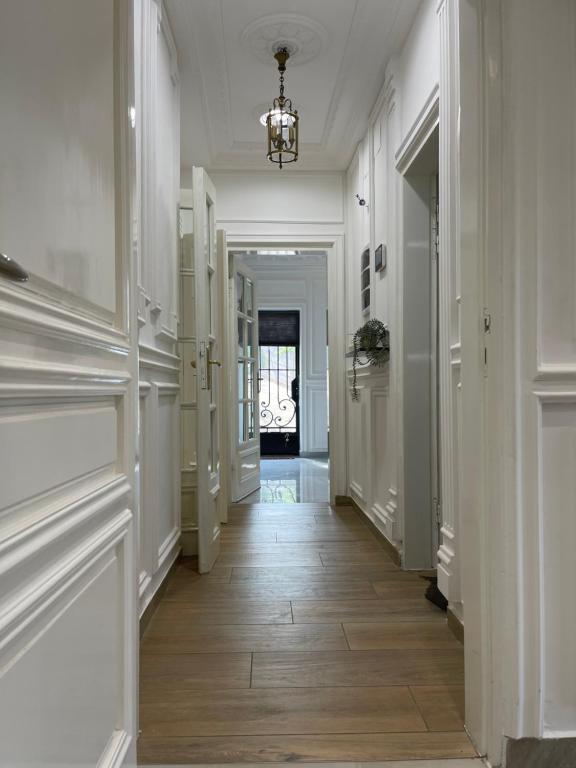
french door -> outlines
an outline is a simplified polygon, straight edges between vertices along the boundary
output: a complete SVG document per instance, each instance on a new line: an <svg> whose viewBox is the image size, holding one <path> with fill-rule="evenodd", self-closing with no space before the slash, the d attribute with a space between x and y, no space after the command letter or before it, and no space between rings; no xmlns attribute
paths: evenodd
<svg viewBox="0 0 576 768"><path fill-rule="evenodd" d="M262 456L295 456L299 454L300 448L299 376L300 358L300 316L298 311L274 311L264 310L259 312L259 397L258 401L260 414L260 444Z"/></svg>
<svg viewBox="0 0 576 768"><path fill-rule="evenodd" d="M238 501L260 488L260 455L258 399L258 332L257 287L255 277L250 269L244 265L240 257L236 256L234 260L231 296L234 324L233 342L234 348L232 352L236 366L233 389L234 395L232 483L232 499Z"/></svg>
<svg viewBox="0 0 576 768"><path fill-rule="evenodd" d="M216 197L214 185L203 168L193 168L193 185L195 308L195 325L197 388L196 398L198 517L199 572L209 572L219 554L220 542L220 512L219 508L220 480L220 423L221 351L219 320L219 294L217 250L215 220L215 203Z"/></svg>

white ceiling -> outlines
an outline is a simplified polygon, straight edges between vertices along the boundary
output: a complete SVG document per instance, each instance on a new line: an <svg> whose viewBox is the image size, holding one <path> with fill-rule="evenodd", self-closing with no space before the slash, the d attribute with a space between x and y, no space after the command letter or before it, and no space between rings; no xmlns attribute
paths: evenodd
<svg viewBox="0 0 576 768"><path fill-rule="evenodd" d="M303 170L346 169L357 143L364 134L368 117L382 83L386 62L401 48L421 0L237 0L165 0L178 51L182 100L182 166L200 165L215 169L275 169L265 158L265 129L257 120L278 92L278 74L271 50L276 42L287 42L294 48L294 57L287 63L286 90L300 114L300 159L290 168Z"/></svg>

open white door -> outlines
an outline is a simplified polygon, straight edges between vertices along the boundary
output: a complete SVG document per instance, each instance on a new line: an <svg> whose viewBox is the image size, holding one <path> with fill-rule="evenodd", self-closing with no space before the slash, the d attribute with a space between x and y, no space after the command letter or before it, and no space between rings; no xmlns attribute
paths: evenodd
<svg viewBox="0 0 576 768"><path fill-rule="evenodd" d="M232 461L232 500L239 501L260 488L260 450L258 396L259 383L258 362L258 319L257 286L254 275L237 255L234 259L231 295L231 315L234 325L232 354L236 367L233 388L234 397Z"/></svg>
<svg viewBox="0 0 576 768"><path fill-rule="evenodd" d="M0 2L0 101L2 105L0 152L0 250L12 260L0 256L0 758L1 766L135 766L138 640L137 613L135 470L138 384L135 287L132 263L133 115L133 2L74 0L10 2ZM29 273L29 282L19 282L16 261Z"/></svg>
<svg viewBox="0 0 576 768"><path fill-rule="evenodd" d="M219 510L220 476L220 424L221 348L219 330L219 293L215 214L215 187L203 168L193 168L195 309L197 392L197 460L199 568L202 573L210 571L219 554L220 540L220 514Z"/></svg>

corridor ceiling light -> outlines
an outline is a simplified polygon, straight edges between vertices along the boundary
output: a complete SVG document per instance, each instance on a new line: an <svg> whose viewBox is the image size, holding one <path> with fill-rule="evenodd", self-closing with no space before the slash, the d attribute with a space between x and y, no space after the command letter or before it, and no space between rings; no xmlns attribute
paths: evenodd
<svg viewBox="0 0 576 768"><path fill-rule="evenodd" d="M267 158L272 162L279 165L280 170L287 163L295 162L298 158L298 128L299 118L297 110L293 108L291 100L284 96L284 73L286 69L286 62L290 55L286 46L277 50L274 57L278 63L278 70L280 74L280 87L279 96L274 99L272 106L266 116L267 136Z"/></svg>

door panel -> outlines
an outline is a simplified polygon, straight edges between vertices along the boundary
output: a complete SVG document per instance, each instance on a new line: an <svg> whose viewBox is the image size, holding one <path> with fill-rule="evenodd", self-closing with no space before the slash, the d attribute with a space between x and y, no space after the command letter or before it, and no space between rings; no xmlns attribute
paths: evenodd
<svg viewBox="0 0 576 768"><path fill-rule="evenodd" d="M233 388L235 411L232 419L233 425L232 500L239 501L260 487L260 458L258 392L258 321L257 284L253 273L238 257L234 258L231 298L231 316L233 320L233 336L234 340L232 354L236 368Z"/></svg>
<svg viewBox="0 0 576 768"><path fill-rule="evenodd" d="M197 390L197 475L198 497L199 564L200 572L209 572L219 554L220 542L220 516L219 505L220 483L220 424L221 348L218 317L219 295L215 217L216 194L214 186L203 168L193 168L194 232L195 323Z"/></svg>
<svg viewBox="0 0 576 768"><path fill-rule="evenodd" d="M137 634L134 492L137 427L137 375L135 287L130 277L134 138L130 115L133 99L132 2L82 0L27 0L0 3L0 95L2 103L2 140L0 144L0 248L30 272L30 282L16 285L0 273L0 654L0 766L35 766L118 765L135 763Z"/></svg>

